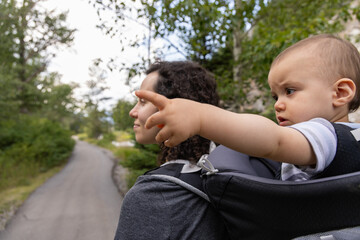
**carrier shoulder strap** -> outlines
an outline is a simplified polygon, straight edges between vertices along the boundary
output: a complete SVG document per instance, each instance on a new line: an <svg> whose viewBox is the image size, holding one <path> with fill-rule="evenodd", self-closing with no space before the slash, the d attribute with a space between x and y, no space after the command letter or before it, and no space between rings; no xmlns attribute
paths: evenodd
<svg viewBox="0 0 360 240"><path fill-rule="evenodd" d="M194 172L189 172L183 173L182 171L185 164L181 163L170 163L172 164L167 164L163 166L156 168L145 173L145 175L151 175L163 180L172 182L185 188L201 197L207 201L210 201L207 195L204 191L202 183L201 173L200 169Z"/></svg>
<svg viewBox="0 0 360 240"><path fill-rule="evenodd" d="M315 176L314 178L321 178L328 177L350 173L360 171L360 142L355 138L356 133L360 131L360 129L354 129L348 126L341 124L332 123L335 129L337 136L337 145L336 154L331 164L321 173Z"/></svg>
<svg viewBox="0 0 360 240"><path fill-rule="evenodd" d="M208 159L212 164L214 168L218 169L221 172L238 173L242 173L250 175L263 177L273 179L279 179L280 169L280 163L270 160L262 158L253 157L231 149L226 147L222 145L220 145L208 155Z"/></svg>

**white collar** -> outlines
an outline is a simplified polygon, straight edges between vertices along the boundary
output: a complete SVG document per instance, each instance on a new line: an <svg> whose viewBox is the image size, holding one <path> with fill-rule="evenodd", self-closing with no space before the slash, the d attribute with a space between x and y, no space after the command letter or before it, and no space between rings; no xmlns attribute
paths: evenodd
<svg viewBox="0 0 360 240"><path fill-rule="evenodd" d="M184 164L183 168L181 172L182 173L189 173L196 172L202 169L196 165L192 163L188 160L179 159L177 160L172 160L165 163L161 165L161 167L170 164Z"/></svg>

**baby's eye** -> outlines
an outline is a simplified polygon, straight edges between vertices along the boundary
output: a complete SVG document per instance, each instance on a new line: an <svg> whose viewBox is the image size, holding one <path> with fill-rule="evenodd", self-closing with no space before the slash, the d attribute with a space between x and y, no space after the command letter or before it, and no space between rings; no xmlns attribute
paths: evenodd
<svg viewBox="0 0 360 240"><path fill-rule="evenodd" d="M286 88L286 95L290 95L294 93L296 91L294 90L296 89Z"/></svg>
<svg viewBox="0 0 360 240"><path fill-rule="evenodd" d="M272 97L276 102L278 100L278 96L273 94Z"/></svg>

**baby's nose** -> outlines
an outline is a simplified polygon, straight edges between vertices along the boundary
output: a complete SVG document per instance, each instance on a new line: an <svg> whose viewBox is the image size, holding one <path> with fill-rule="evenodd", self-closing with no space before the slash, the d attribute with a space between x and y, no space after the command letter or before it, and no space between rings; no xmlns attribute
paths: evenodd
<svg viewBox="0 0 360 240"><path fill-rule="evenodd" d="M279 99L275 102L274 107L277 112L285 110L285 103L281 101Z"/></svg>

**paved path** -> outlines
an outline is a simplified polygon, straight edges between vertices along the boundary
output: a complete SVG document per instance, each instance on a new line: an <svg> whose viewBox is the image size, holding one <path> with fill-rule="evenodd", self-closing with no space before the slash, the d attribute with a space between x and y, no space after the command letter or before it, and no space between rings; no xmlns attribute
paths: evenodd
<svg viewBox="0 0 360 240"><path fill-rule="evenodd" d="M77 141L74 151L67 166L59 173L50 179L33 193L20 209L10 222L4 231L0 232L0 240L96 240L102 240L113 239L115 233L122 200L122 198L112 180L111 173L113 162L109 153L105 150L81 141Z"/></svg>

